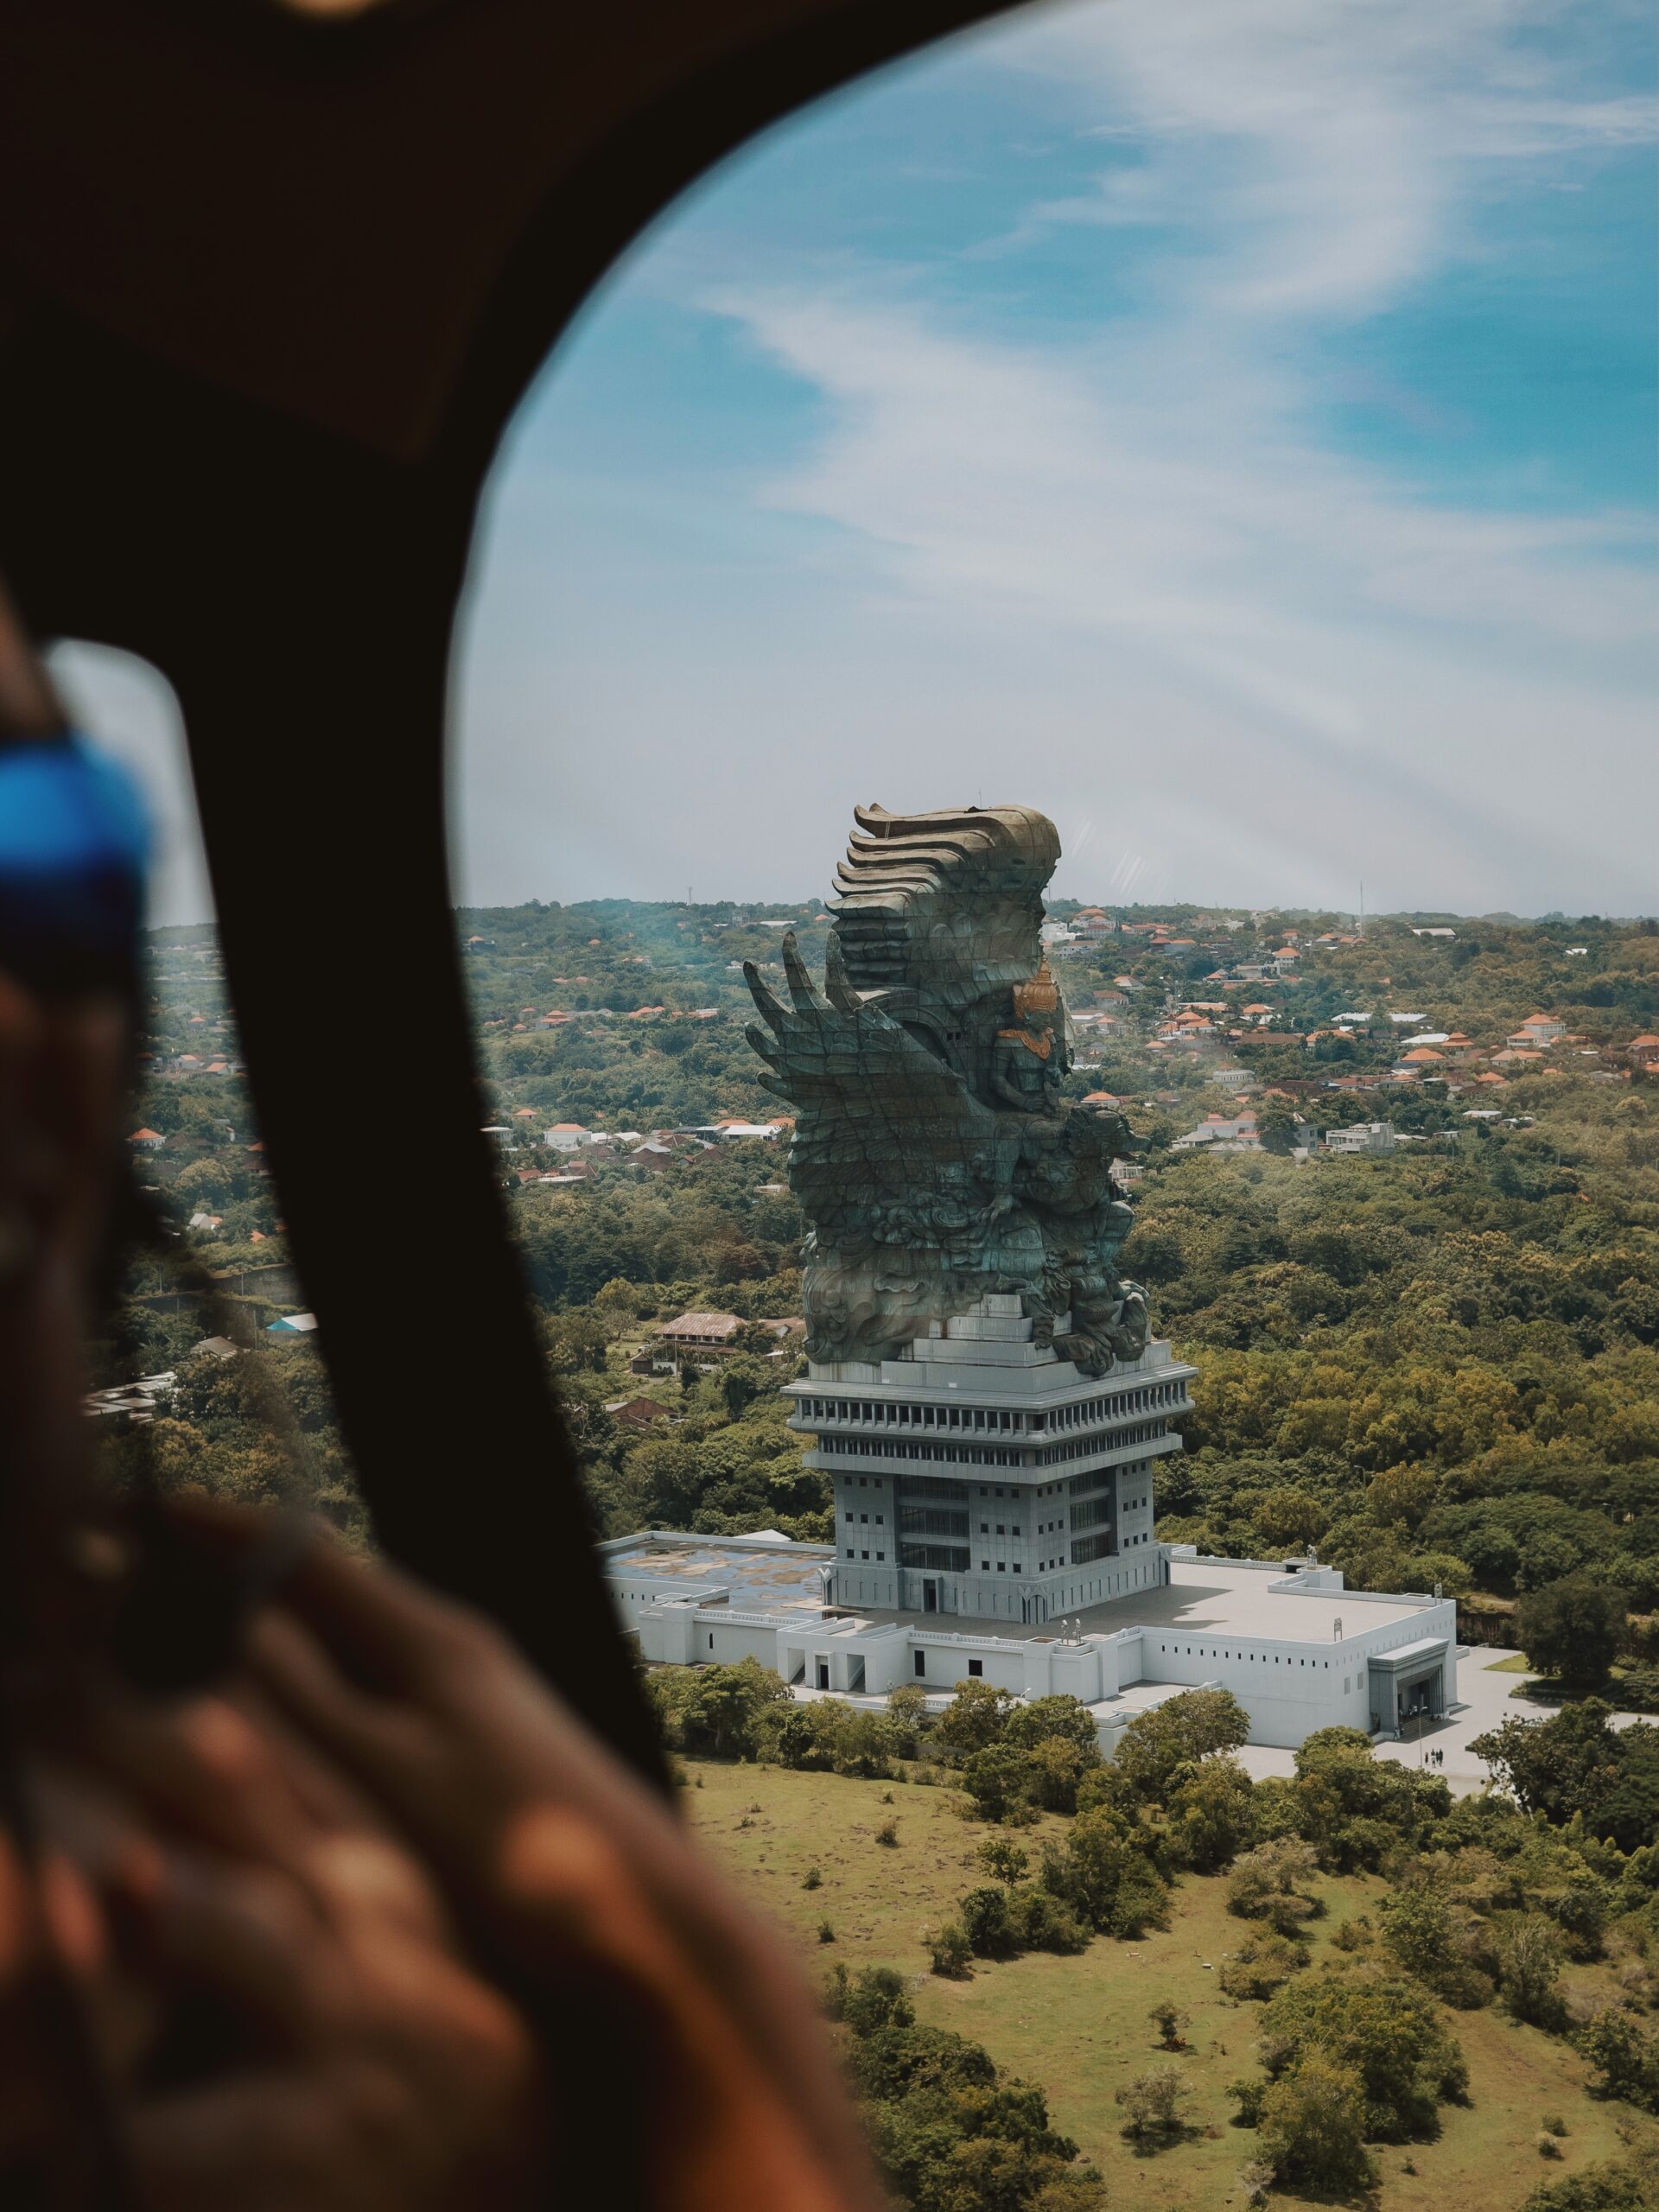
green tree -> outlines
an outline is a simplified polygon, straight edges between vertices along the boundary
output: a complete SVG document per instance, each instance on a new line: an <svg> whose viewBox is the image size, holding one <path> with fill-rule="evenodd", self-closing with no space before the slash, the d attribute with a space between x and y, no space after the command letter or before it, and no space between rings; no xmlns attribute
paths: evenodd
<svg viewBox="0 0 1659 2212"><path fill-rule="evenodd" d="M1368 2187L1375 2178L1375 2165L1365 2147L1367 2106L1359 2071L1320 2049L1310 2050L1296 2065L1268 2086L1262 2097L1258 2126L1263 2152L1279 2179L1294 2186L1346 2194Z"/></svg>
<svg viewBox="0 0 1659 2212"><path fill-rule="evenodd" d="M982 1681L971 1679L958 1682L951 1702L936 1724L935 1738L942 1748L963 1758L999 1742L1018 1701L1012 1692Z"/></svg>
<svg viewBox="0 0 1659 2212"><path fill-rule="evenodd" d="M1249 1739L1249 1719L1243 1708L1229 1691L1206 1689L1185 1692L1135 1717L1123 1732L1113 1764L1124 1785L1146 1802L1162 1802L1178 1769L1216 1754L1236 1750Z"/></svg>
<svg viewBox="0 0 1659 2212"><path fill-rule="evenodd" d="M1225 1866L1255 1840L1257 1824L1255 1783L1236 1760L1219 1753L1190 1766L1178 1767L1170 1778L1165 1808L1170 1841L1183 1864L1198 1872L1214 1872Z"/></svg>
<svg viewBox="0 0 1659 2212"><path fill-rule="evenodd" d="M1032 1802L1037 1771L1033 1755L996 1742L968 1756L962 1769L962 1784L982 1817L999 1821L1022 1822L1032 1818Z"/></svg>
<svg viewBox="0 0 1659 2212"><path fill-rule="evenodd" d="M1527 1592L1516 1607L1516 1634L1533 1666L1574 1692L1592 1691L1605 1683L1624 1634L1626 1614L1624 1595L1579 1573L1568 1573Z"/></svg>

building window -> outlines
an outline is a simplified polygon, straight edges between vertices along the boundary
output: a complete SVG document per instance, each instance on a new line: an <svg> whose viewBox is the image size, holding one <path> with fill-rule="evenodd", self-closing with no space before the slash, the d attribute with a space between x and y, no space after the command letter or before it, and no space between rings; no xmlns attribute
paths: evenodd
<svg viewBox="0 0 1659 2212"><path fill-rule="evenodd" d="M848 1547L845 1555L849 1560L852 1560L855 1555L853 1548Z"/></svg>
<svg viewBox="0 0 1659 2212"><path fill-rule="evenodd" d="M983 1661L977 1658L970 1658L968 1662L969 1677L976 1679L982 1678L983 1671Z"/></svg>
<svg viewBox="0 0 1659 2212"><path fill-rule="evenodd" d="M868 1561L871 1554L868 1549L861 1550L861 1560L863 1561Z"/></svg>
<svg viewBox="0 0 1659 2212"><path fill-rule="evenodd" d="M981 1572L988 1573L991 1570L991 1563L988 1559L982 1559Z"/></svg>
<svg viewBox="0 0 1659 2212"><path fill-rule="evenodd" d="M917 1676L925 1676L925 1651L918 1648L914 1653L914 1672Z"/></svg>
<svg viewBox="0 0 1659 2212"><path fill-rule="evenodd" d="M999 1560L996 1563L996 1571L1000 1573L1006 1571L1006 1563Z"/></svg>
<svg viewBox="0 0 1659 2212"><path fill-rule="evenodd" d="M876 1560L879 1562L885 1562L885 1552L878 1550L875 1554Z"/></svg>

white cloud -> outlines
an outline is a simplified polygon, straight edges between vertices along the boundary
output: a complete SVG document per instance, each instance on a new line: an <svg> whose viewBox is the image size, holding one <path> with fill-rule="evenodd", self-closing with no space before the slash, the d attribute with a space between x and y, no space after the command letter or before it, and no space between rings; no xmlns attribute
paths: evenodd
<svg viewBox="0 0 1659 2212"><path fill-rule="evenodd" d="M1206 315L1364 310L1387 299L1447 244L1443 232L1470 165L1653 138L1656 105L1651 95L1596 98L1551 85L1551 72L1524 34L1594 23L1592 10L1545 0L1126 0L1091 3L1027 18L1026 35L1006 48L1010 66L1052 75L1075 105L1092 98L1112 111L1103 135L1132 134L1147 150L1143 168L1101 176L1099 207L1076 199L1046 212L1064 219L1160 221L1203 218L1217 236L1215 258L1173 269L1173 282L1195 286Z"/></svg>
<svg viewBox="0 0 1659 2212"><path fill-rule="evenodd" d="M499 774L476 785L471 851L514 852L512 871L474 869L488 896L543 889L548 839L525 783L549 752L546 697L580 738L559 752L560 896L676 892L688 871L737 895L792 895L827 874L854 797L905 807L1019 797L1053 813L1069 849L1058 887L1067 893L1350 904L1363 874L1376 904L1523 910L1651 907L1655 600L1639 515L1497 511L1337 451L1314 405L1344 391L1314 385L1315 345L1488 251L1483 215L1529 165L1569 181L1567 160L1653 136L1653 103L1607 92L1563 34L1617 11L1498 0L1093 0L980 34L980 60L1037 81L1052 111L1102 150L1097 190L1022 208L981 249L1002 315L977 312L973 248L934 268L838 255L804 278L709 220L656 267L817 393L825 429L764 487L758 525L819 524L783 615L702 594L693 616L591 620L495 720ZM1019 254L1057 220L1096 230L1099 315L1039 344L1020 338ZM1457 425L1374 377L1368 398L1421 433ZM674 764L672 804L653 801L666 741Z"/></svg>

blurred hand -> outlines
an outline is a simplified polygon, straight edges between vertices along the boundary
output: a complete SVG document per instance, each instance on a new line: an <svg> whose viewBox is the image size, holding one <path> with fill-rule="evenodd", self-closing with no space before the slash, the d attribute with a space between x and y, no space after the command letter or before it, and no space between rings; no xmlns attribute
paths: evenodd
<svg viewBox="0 0 1659 2212"><path fill-rule="evenodd" d="M678 2212L789 2206L791 2212L847 2212L879 2202L837 2073L802 1980L700 1859L671 1813L575 1720L493 1627L384 1566L365 1566L320 1539L283 1594L255 1621L247 1658L251 1681L353 1784L368 1793L438 1877L458 1917L504 1980L534 1993L602 1989L624 1993L650 2040L651 2199Z"/></svg>
<svg viewBox="0 0 1659 2212"><path fill-rule="evenodd" d="M152 1873L123 1916L122 1970L165 2010L168 2025L137 2074L105 2047L122 2080L131 2159L146 2202L162 2212L493 2212L545 2201L543 2084L535 2035L518 2009L467 1963L435 1885L364 1799L295 1738L279 1718L215 1698L165 1709L123 1700L93 1719L86 1749L142 1821ZM95 1885L102 1867L82 1855Z"/></svg>

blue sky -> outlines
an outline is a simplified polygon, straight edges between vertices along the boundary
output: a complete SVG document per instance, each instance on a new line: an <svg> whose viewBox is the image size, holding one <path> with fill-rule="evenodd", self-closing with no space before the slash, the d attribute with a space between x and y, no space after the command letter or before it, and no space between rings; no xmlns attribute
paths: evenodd
<svg viewBox="0 0 1659 2212"><path fill-rule="evenodd" d="M858 798L907 807L1020 799L1053 814L1066 849L1056 888L1095 897L1351 905L1360 876L1376 907L1655 909L1656 29L1643 0L1088 0L1022 11L887 73L772 131L687 197L617 270L539 381L502 454L481 533L456 682L459 879L469 899L810 895L824 887Z"/></svg>
<svg viewBox="0 0 1659 2212"><path fill-rule="evenodd" d="M1385 906L1653 906L1654 34L1646 6L1384 0L1092 0L1024 12L902 67L769 135L694 194L630 256L550 368L505 454L480 557L461 685L465 880L480 894L702 892L801 896L826 880L855 798L906 806L1020 798L1050 810L1068 847L1060 888L1233 900L1351 900L1360 874Z"/></svg>

